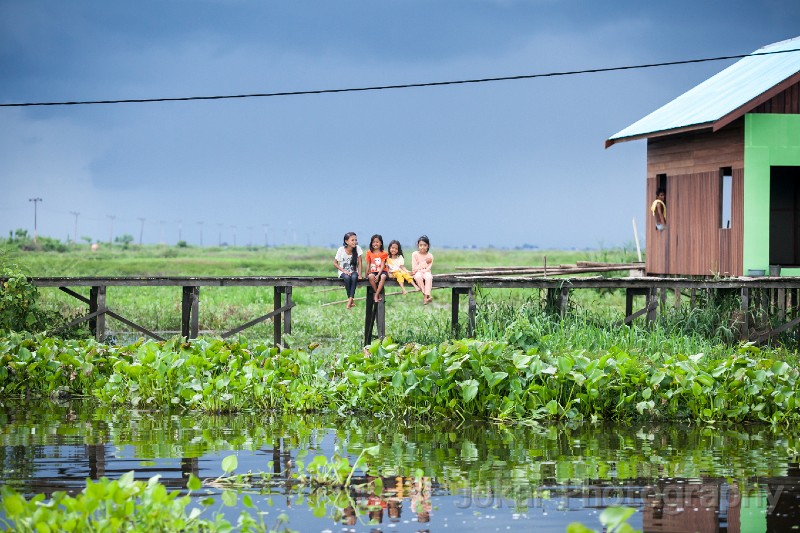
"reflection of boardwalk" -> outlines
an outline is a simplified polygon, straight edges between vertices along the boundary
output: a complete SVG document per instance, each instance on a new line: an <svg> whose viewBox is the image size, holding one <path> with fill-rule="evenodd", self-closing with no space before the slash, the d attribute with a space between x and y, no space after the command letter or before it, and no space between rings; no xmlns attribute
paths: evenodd
<svg viewBox="0 0 800 533"><path fill-rule="evenodd" d="M110 467L106 455L106 446L102 444L82 446L82 453L77 453L69 457L69 463L63 465L57 469L58 475L39 475L35 471L32 478L21 482L19 490L27 494L44 494L49 500L55 491L64 491L74 496L86 487L86 479L97 480L103 477L111 479L117 479L132 468L113 468L113 461ZM157 474L161 476L159 481L169 489L184 490L190 473L199 477L198 458L181 458L178 466L138 466L135 470L137 479L148 479ZM77 452L81 447L71 447Z"/></svg>

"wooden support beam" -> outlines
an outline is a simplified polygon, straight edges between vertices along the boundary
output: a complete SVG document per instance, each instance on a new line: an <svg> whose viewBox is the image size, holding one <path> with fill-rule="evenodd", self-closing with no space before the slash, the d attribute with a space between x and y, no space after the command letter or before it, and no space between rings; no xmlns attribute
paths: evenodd
<svg viewBox="0 0 800 533"><path fill-rule="evenodd" d="M90 290L89 307L90 314L106 308L106 286L92 286ZM97 314L89 320L89 327L98 342L104 341L106 331L105 314L101 312Z"/></svg>
<svg viewBox="0 0 800 533"><path fill-rule="evenodd" d="M376 321L378 332L378 336L382 341L385 337L385 297L383 297L376 303Z"/></svg>
<svg viewBox="0 0 800 533"><path fill-rule="evenodd" d="M375 311L374 292L371 286L368 285L366 289L365 308L365 321L364 342L365 346L371 344L372 340L372 332L375 319Z"/></svg>
<svg viewBox="0 0 800 533"><path fill-rule="evenodd" d="M274 346L278 347L282 347L282 317L280 313L276 312L273 322L273 336ZM275 286L273 292L273 308L275 312L282 308L282 286Z"/></svg>
<svg viewBox="0 0 800 533"><path fill-rule="evenodd" d="M127 325L132 328L153 338L160 341L165 341L165 339L157 334L133 322L110 310L106 309L105 314ZM192 338L196 338L197 334L196 336Z"/></svg>
<svg viewBox="0 0 800 533"><path fill-rule="evenodd" d="M199 331L199 321L198 317L199 307L199 286L184 286L182 289L182 308L181 331L182 336L191 339L197 338Z"/></svg>
<svg viewBox="0 0 800 533"><path fill-rule="evenodd" d="M652 300L643 308L627 316L619 323L616 325L630 325L634 319L639 317L654 310L658 305L657 300Z"/></svg>
<svg viewBox="0 0 800 533"><path fill-rule="evenodd" d="M647 288L625 288L626 297L625 316L621 324L631 325L633 320L639 316L650 310L650 303L647 298L648 292ZM634 313L633 308L634 296L645 296L645 305L643 309Z"/></svg>
<svg viewBox="0 0 800 533"><path fill-rule="evenodd" d="M657 316L658 300L658 288L649 288L647 296L647 312L646 319L649 324L655 321Z"/></svg>
<svg viewBox="0 0 800 533"><path fill-rule="evenodd" d="M99 315L103 314L107 311L104 307L103 309L99 309L70 321L69 323L57 329L68 329L77 325L85 321L88 321L93 319Z"/></svg>
<svg viewBox="0 0 800 533"><path fill-rule="evenodd" d="M630 324L630 321L626 321L627 317L631 316L633 311L633 299L635 295L634 289L627 288L625 291L626 300L625 307L625 315L626 319L622 321L625 323Z"/></svg>
<svg viewBox="0 0 800 533"><path fill-rule="evenodd" d="M467 327L466 335L469 339L474 336L475 326L476 302L474 292L472 287L468 288L452 288L451 309L451 328L452 336L456 337L461 335L459 315L460 303L460 296L463 294L468 296Z"/></svg>
<svg viewBox="0 0 800 533"><path fill-rule="evenodd" d="M748 340L749 336L749 289L743 286L740 290L741 297L740 310L742 317L742 322L740 328L740 340Z"/></svg>
<svg viewBox="0 0 800 533"><path fill-rule="evenodd" d="M777 291L777 299L778 307L777 316L779 321L784 321L786 314L786 290L780 287Z"/></svg>
<svg viewBox="0 0 800 533"><path fill-rule="evenodd" d="M66 287L59 287L60 290L73 297L87 304L90 304L90 299L87 298L78 293L73 291L70 289Z"/></svg>
<svg viewBox="0 0 800 533"><path fill-rule="evenodd" d="M451 288L451 336L455 338L459 333L459 318L458 314L459 308L459 296L462 290L458 288Z"/></svg>
<svg viewBox="0 0 800 533"><path fill-rule="evenodd" d="M78 324L101 315L108 315L136 330L150 337L163 342L165 339L157 334L123 317L107 308L103 308L72 321L59 329L68 329ZM65 287L59 287L60 290L73 297L85 303L89 304L91 309L92 300L81 295Z"/></svg>
<svg viewBox="0 0 800 533"><path fill-rule="evenodd" d="M563 286L560 291L558 302L558 311L562 319L566 314L568 310L569 293L569 289L567 286Z"/></svg>
<svg viewBox="0 0 800 533"><path fill-rule="evenodd" d="M759 336L755 339L753 339L756 343L761 344L768 341L783 332L800 324L800 317L797 317L790 321L766 333Z"/></svg>
<svg viewBox="0 0 800 533"><path fill-rule="evenodd" d="M468 293L468 337L473 338L475 334L476 320L476 306L477 308L474 292L471 286Z"/></svg>
<svg viewBox="0 0 800 533"><path fill-rule="evenodd" d="M286 335L291 335L292 327L291 310L294 305L292 299L292 287L287 285L284 289L285 299L285 305L283 306L285 309L283 313L283 333Z"/></svg>
<svg viewBox="0 0 800 533"><path fill-rule="evenodd" d="M254 319L238 327L226 332L220 335L223 338L227 338L268 319L273 318L288 310L296 305L296 304L292 302L286 305L285 305L278 309Z"/></svg>
<svg viewBox="0 0 800 533"><path fill-rule="evenodd" d="M374 297L375 293L371 286L367 286L366 306L365 315L365 329L364 338L365 346L371 344L373 337L373 332L376 325L378 330L377 334L379 339L385 338L385 293L378 303L374 301Z"/></svg>

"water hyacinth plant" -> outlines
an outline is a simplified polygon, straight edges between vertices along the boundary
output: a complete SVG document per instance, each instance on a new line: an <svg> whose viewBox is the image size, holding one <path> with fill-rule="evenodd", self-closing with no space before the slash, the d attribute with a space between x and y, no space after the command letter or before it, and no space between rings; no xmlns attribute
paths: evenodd
<svg viewBox="0 0 800 533"><path fill-rule="evenodd" d="M315 346L281 349L258 343L205 340L187 341L177 337L166 342L142 341L123 346L106 346L93 341L61 340L15 332L0 341L0 395L7 397L69 395L92 396L103 404L155 408L173 407L214 412L275 409L289 411L351 412L394 417L429 418L474 418L490 420L565 419L569 420L630 419L761 421L786 424L800 418L796 407L800 396L796 356L765 352L746 344L725 353L635 356L617 347L597 351L541 352L536 347L525 350L504 341L448 341L437 345L397 344L389 338L372 343L366 350L342 355L316 353Z"/></svg>

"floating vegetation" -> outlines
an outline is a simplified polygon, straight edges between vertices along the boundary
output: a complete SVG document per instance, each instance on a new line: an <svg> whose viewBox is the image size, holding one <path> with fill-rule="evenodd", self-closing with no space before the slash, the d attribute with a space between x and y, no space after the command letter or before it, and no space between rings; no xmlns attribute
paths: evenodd
<svg viewBox="0 0 800 533"><path fill-rule="evenodd" d="M422 419L470 418L500 421L634 419L788 423L800 420L797 356L746 344L713 354L635 356L617 347L597 351L541 352L535 347L524 350L505 341L449 341L437 345L397 344L388 338L361 351L344 355L316 353L314 347L280 349L259 343L199 339L189 342L177 337L165 342L141 341L123 346L108 346L89 340L63 340L13 332L0 340L0 397L90 395L103 404L150 408L176 407L211 412L236 412L247 410L354 413Z"/></svg>

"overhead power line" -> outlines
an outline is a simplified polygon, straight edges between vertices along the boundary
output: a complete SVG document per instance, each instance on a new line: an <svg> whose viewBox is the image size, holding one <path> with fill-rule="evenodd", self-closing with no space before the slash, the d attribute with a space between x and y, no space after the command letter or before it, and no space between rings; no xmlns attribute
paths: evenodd
<svg viewBox="0 0 800 533"><path fill-rule="evenodd" d="M135 99L97 100L48 102L0 103L0 107L66 106L79 105L169 102L210 100L237 99L267 97L292 96L390 90L466 84L471 84L506 81L610 72L699 63L796 52L800 52L799 49L735 55L635 65L578 70L485 78L375 86L332 89L326 89L231 95L151 98Z"/></svg>

